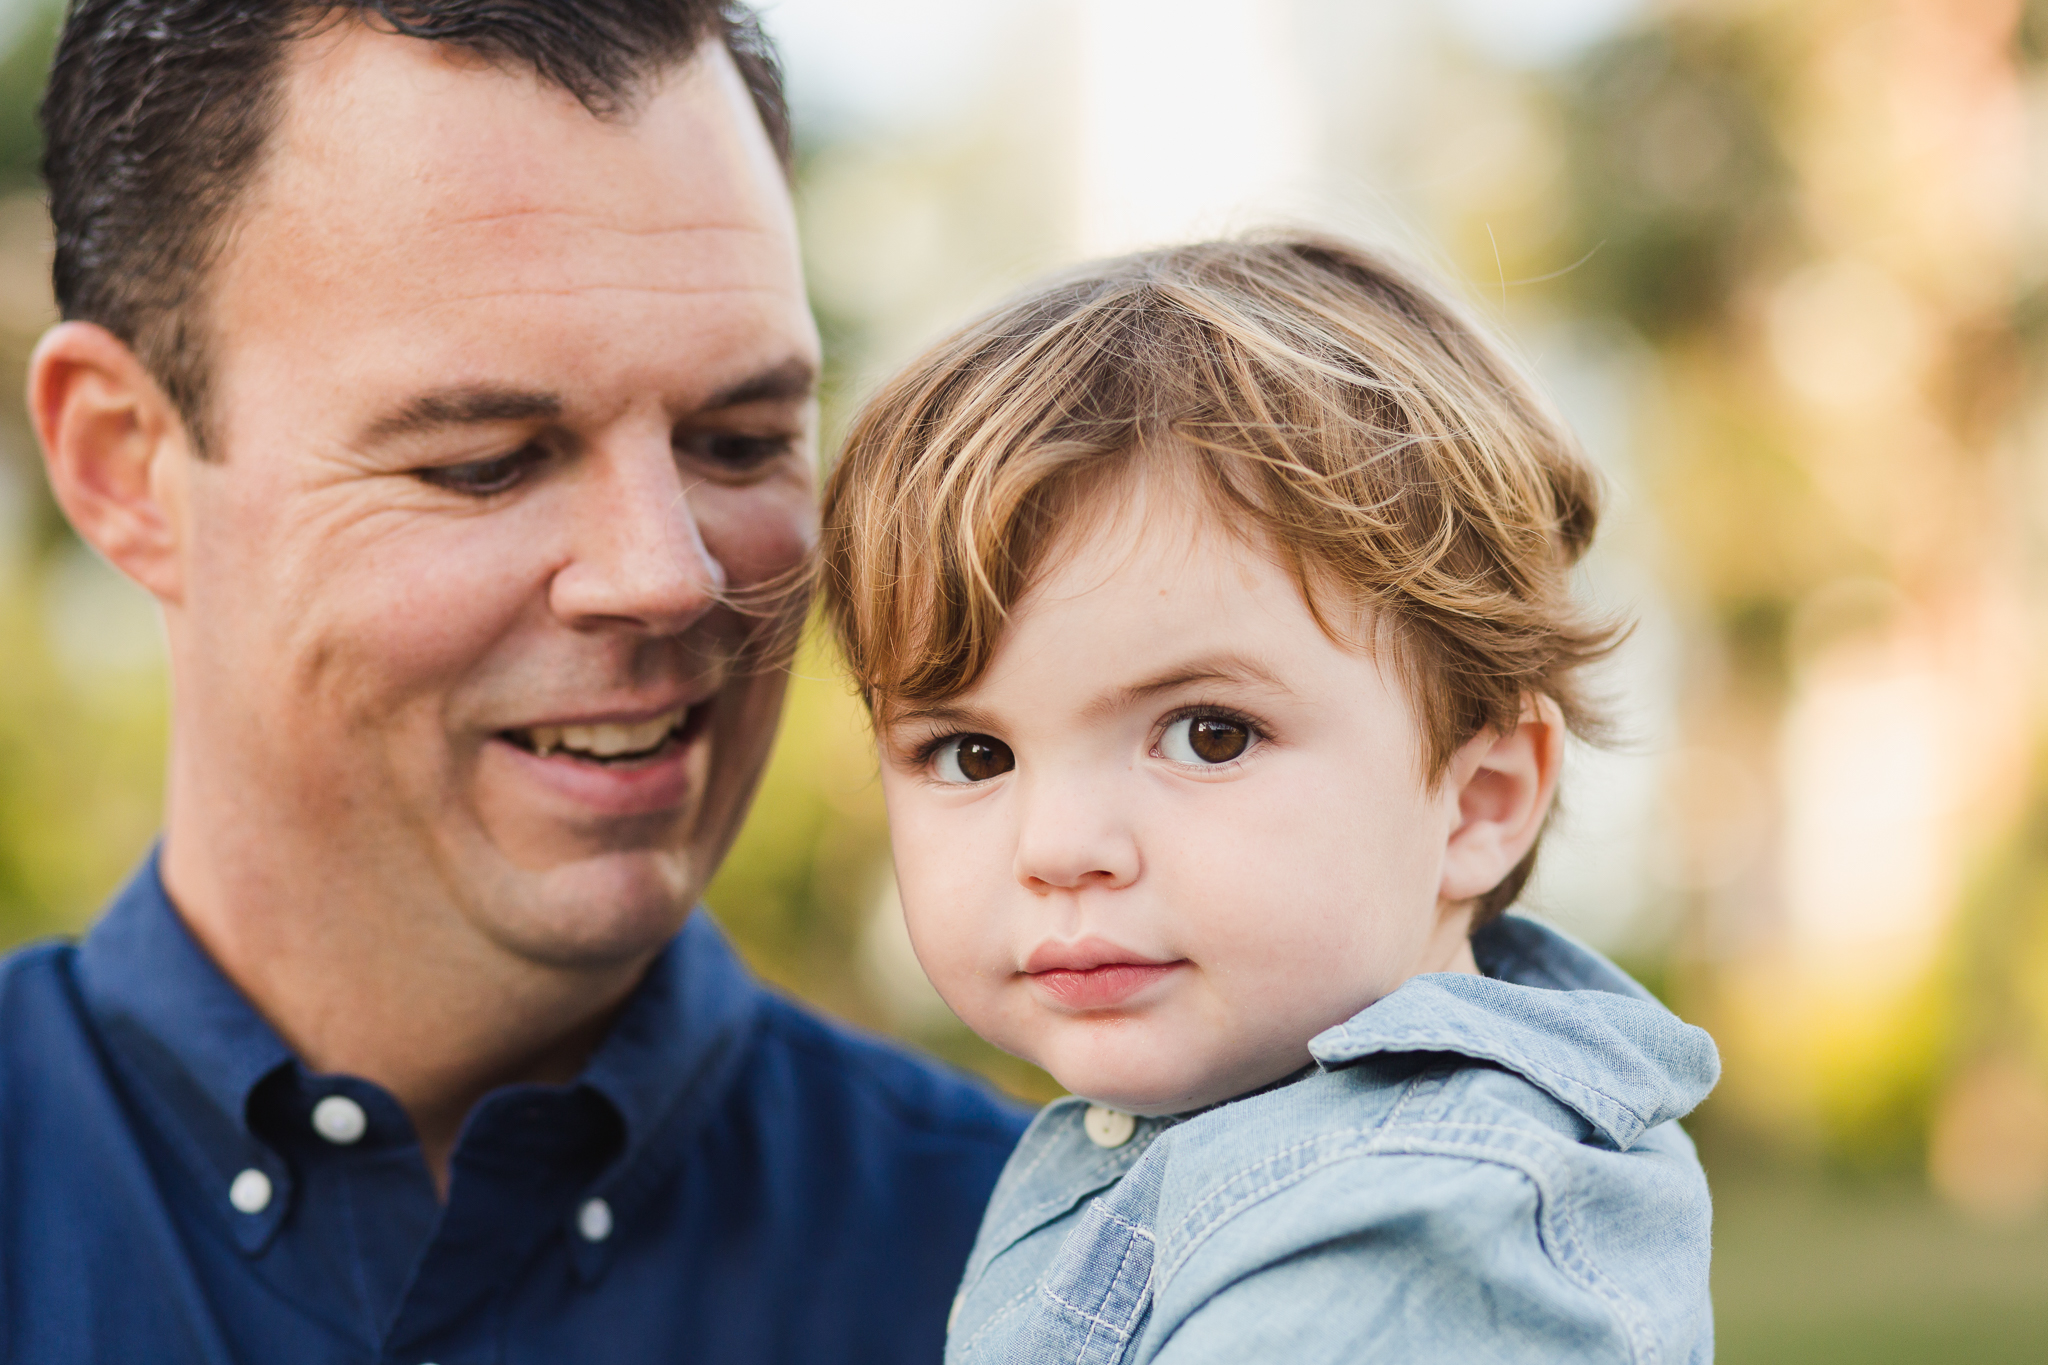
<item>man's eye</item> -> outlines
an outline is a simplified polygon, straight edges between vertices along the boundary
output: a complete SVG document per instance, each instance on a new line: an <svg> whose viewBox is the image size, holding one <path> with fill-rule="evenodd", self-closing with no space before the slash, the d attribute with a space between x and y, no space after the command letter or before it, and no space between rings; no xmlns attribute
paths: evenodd
<svg viewBox="0 0 2048 1365"><path fill-rule="evenodd" d="M1172 761L1195 765L1215 765L1229 762L1242 756L1250 747L1255 736L1253 727L1247 723L1224 715L1200 713L1176 719L1167 727L1159 743L1160 754Z"/></svg>
<svg viewBox="0 0 2048 1365"><path fill-rule="evenodd" d="M527 447L505 456L453 465L425 467L414 471L415 477L430 485L471 496L482 497L506 491L520 483L544 455L537 448Z"/></svg>
<svg viewBox="0 0 2048 1365"><path fill-rule="evenodd" d="M933 751L930 769L939 781L951 784L970 784L984 781L1012 770L1015 766L1014 753L1007 744L984 733L949 736Z"/></svg>
<svg viewBox="0 0 2048 1365"><path fill-rule="evenodd" d="M788 454L796 445L796 438L786 435L758 436L727 432L702 432L677 437L677 449L696 461L719 469L737 472L749 472Z"/></svg>

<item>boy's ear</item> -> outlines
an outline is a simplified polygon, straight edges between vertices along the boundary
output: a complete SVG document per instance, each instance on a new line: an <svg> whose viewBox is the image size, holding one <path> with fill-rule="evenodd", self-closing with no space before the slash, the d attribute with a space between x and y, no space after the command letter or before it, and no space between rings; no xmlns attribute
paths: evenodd
<svg viewBox="0 0 2048 1365"><path fill-rule="evenodd" d="M1444 778L1446 791L1455 798L1456 807L1443 865L1440 900L1456 904L1484 895L1505 879L1536 842L1552 803L1563 758L1565 731L1560 711L1553 700L1540 696L1527 699L1515 729L1505 735L1486 730L1466 743L1453 758Z"/></svg>
<svg viewBox="0 0 2048 1365"><path fill-rule="evenodd" d="M29 413L40 441L53 494L75 530L93 549L163 601L177 601L182 593L183 486L189 449L183 424L170 401L126 344L95 323L62 322L44 335L30 359L27 396Z"/></svg>

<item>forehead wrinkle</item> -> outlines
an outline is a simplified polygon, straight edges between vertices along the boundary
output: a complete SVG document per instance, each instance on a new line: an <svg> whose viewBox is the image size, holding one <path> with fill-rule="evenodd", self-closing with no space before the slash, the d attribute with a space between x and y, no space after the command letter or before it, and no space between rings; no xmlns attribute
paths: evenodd
<svg viewBox="0 0 2048 1365"><path fill-rule="evenodd" d="M771 286L728 286L708 287L662 286L636 283L632 284L598 283L566 286L561 288L509 287L468 294L444 294L432 300L419 301L430 307L500 298L525 297L573 297L596 293L650 294L683 297L749 296L754 295L781 296L791 291Z"/></svg>
<svg viewBox="0 0 2048 1365"><path fill-rule="evenodd" d="M617 223L604 216L569 208L530 206L444 218L438 225L444 230L542 218L561 218L577 223L595 224L606 230L627 236L650 237L704 233L722 233L778 240L776 234L757 225L718 222L667 224L641 227Z"/></svg>

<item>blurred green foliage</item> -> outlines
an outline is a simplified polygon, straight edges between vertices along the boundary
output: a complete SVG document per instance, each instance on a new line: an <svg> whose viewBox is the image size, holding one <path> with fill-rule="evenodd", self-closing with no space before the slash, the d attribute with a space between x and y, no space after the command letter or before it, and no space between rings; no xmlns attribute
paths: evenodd
<svg viewBox="0 0 2048 1365"><path fill-rule="evenodd" d="M117 879L144 852L156 829L165 743L165 681L139 595L82 551L47 497L23 409L21 378L28 352L49 318L44 230L35 194L41 145L34 114L55 33L56 9L45 4L24 20L0 65L0 285L0 433L0 943L79 929Z"/></svg>
<svg viewBox="0 0 2048 1365"><path fill-rule="evenodd" d="M1654 347L1657 415L1642 439L1640 476L1658 511L1665 552L1700 609L1688 743L1718 745L1776 770L1785 712L1800 684L1794 637L1803 607L1832 584L1860 580L1893 585L1931 618L1951 609L1955 580L2012 571L1973 562L1976 538L2012 533L1987 514L2031 485L2000 463L2024 447L2025 394L2048 360L2048 290L1993 250L1939 237L1913 196L1962 192L1913 185L1915 121L1970 118L1967 100L2005 74L2036 99L2048 53L2048 0L2025 0L2005 61L1972 68L1978 84L1943 85L2008 12L1991 7L1811 5L1665 6L1576 62L1536 78L1557 117L1569 211L1557 255L1575 265L1546 286L1565 312L1619 319ZM2048 875L2048 765L2034 764L2028 814L2009 830L1993 827L1966 855L1965 891L1944 948L1857 1046L1837 1049L1812 1070L1803 1125L1779 1121L1773 1140L1807 1147L1844 1172L1910 1177L1924 1171L1942 1093L1975 1056L2017 1045L2048 1074ZM1889 279L1907 302L1925 368L1862 400L1879 429L1854 410L1819 411L1786 371L1788 340L1773 330L1788 280L1845 261ZM1717 991L1755 964L1727 961L1661 972L1681 1009L1711 1020ZM1706 1130L1723 1121L1755 1142L1768 1129L1730 1084L1700 1114ZM1934 170L1982 149L1956 146L1935 155ZM1712 937L1699 922L1730 907L1696 904L1694 932ZM1748 889L1758 916L1773 913L1768 889ZM1778 1049L1827 1048L1792 1037Z"/></svg>
<svg viewBox="0 0 2048 1365"><path fill-rule="evenodd" d="M1798 246L1798 224L1789 202L1793 178L1777 139L1773 115L1787 71L1756 30L1701 11L1681 11L1665 23L1646 26L1597 49L1556 83L1568 147L1569 256L1585 263L1566 277L1570 291L1590 309L1623 318L1648 340L1667 344L1715 327L1728 315L1731 298L1752 275L1785 265Z"/></svg>
<svg viewBox="0 0 2048 1365"><path fill-rule="evenodd" d="M39 2L24 19L10 47L0 59L0 192L38 187L42 141L35 113L60 24L61 6Z"/></svg>

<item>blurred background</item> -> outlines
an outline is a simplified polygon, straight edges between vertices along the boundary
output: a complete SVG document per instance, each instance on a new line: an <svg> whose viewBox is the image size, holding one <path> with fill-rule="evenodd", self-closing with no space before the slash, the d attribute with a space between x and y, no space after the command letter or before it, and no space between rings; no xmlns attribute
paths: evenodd
<svg viewBox="0 0 2048 1365"><path fill-rule="evenodd" d="M1716 1289L1723 1361L2037 1361L2048 1357L2048 682L2039 665L2048 601L2048 1L2005 0L771 0L766 25L784 47L797 114L800 198L816 307L829 349L828 439L863 391L954 322L1049 267L1127 247L1281 221L1335 227L1419 257L1510 335L1572 419L1612 484L1611 510L1586 591L1639 626L1606 678L1627 735L1617 751L1573 753L1564 816L1523 907L1603 946L1723 1045L1727 1079L1692 1122L1717 1190ZM152 604L72 539L46 497L20 406L20 366L51 312L32 113L55 19L36 0L0 0L0 858L0 945L79 931L149 843L159 810L166 679ZM864 721L828 654L814 644L800 660L787 723L760 804L708 901L767 978L849 1020L916 1041L1034 1101L1054 1093L1047 1078L968 1037L922 981L899 924Z"/></svg>

